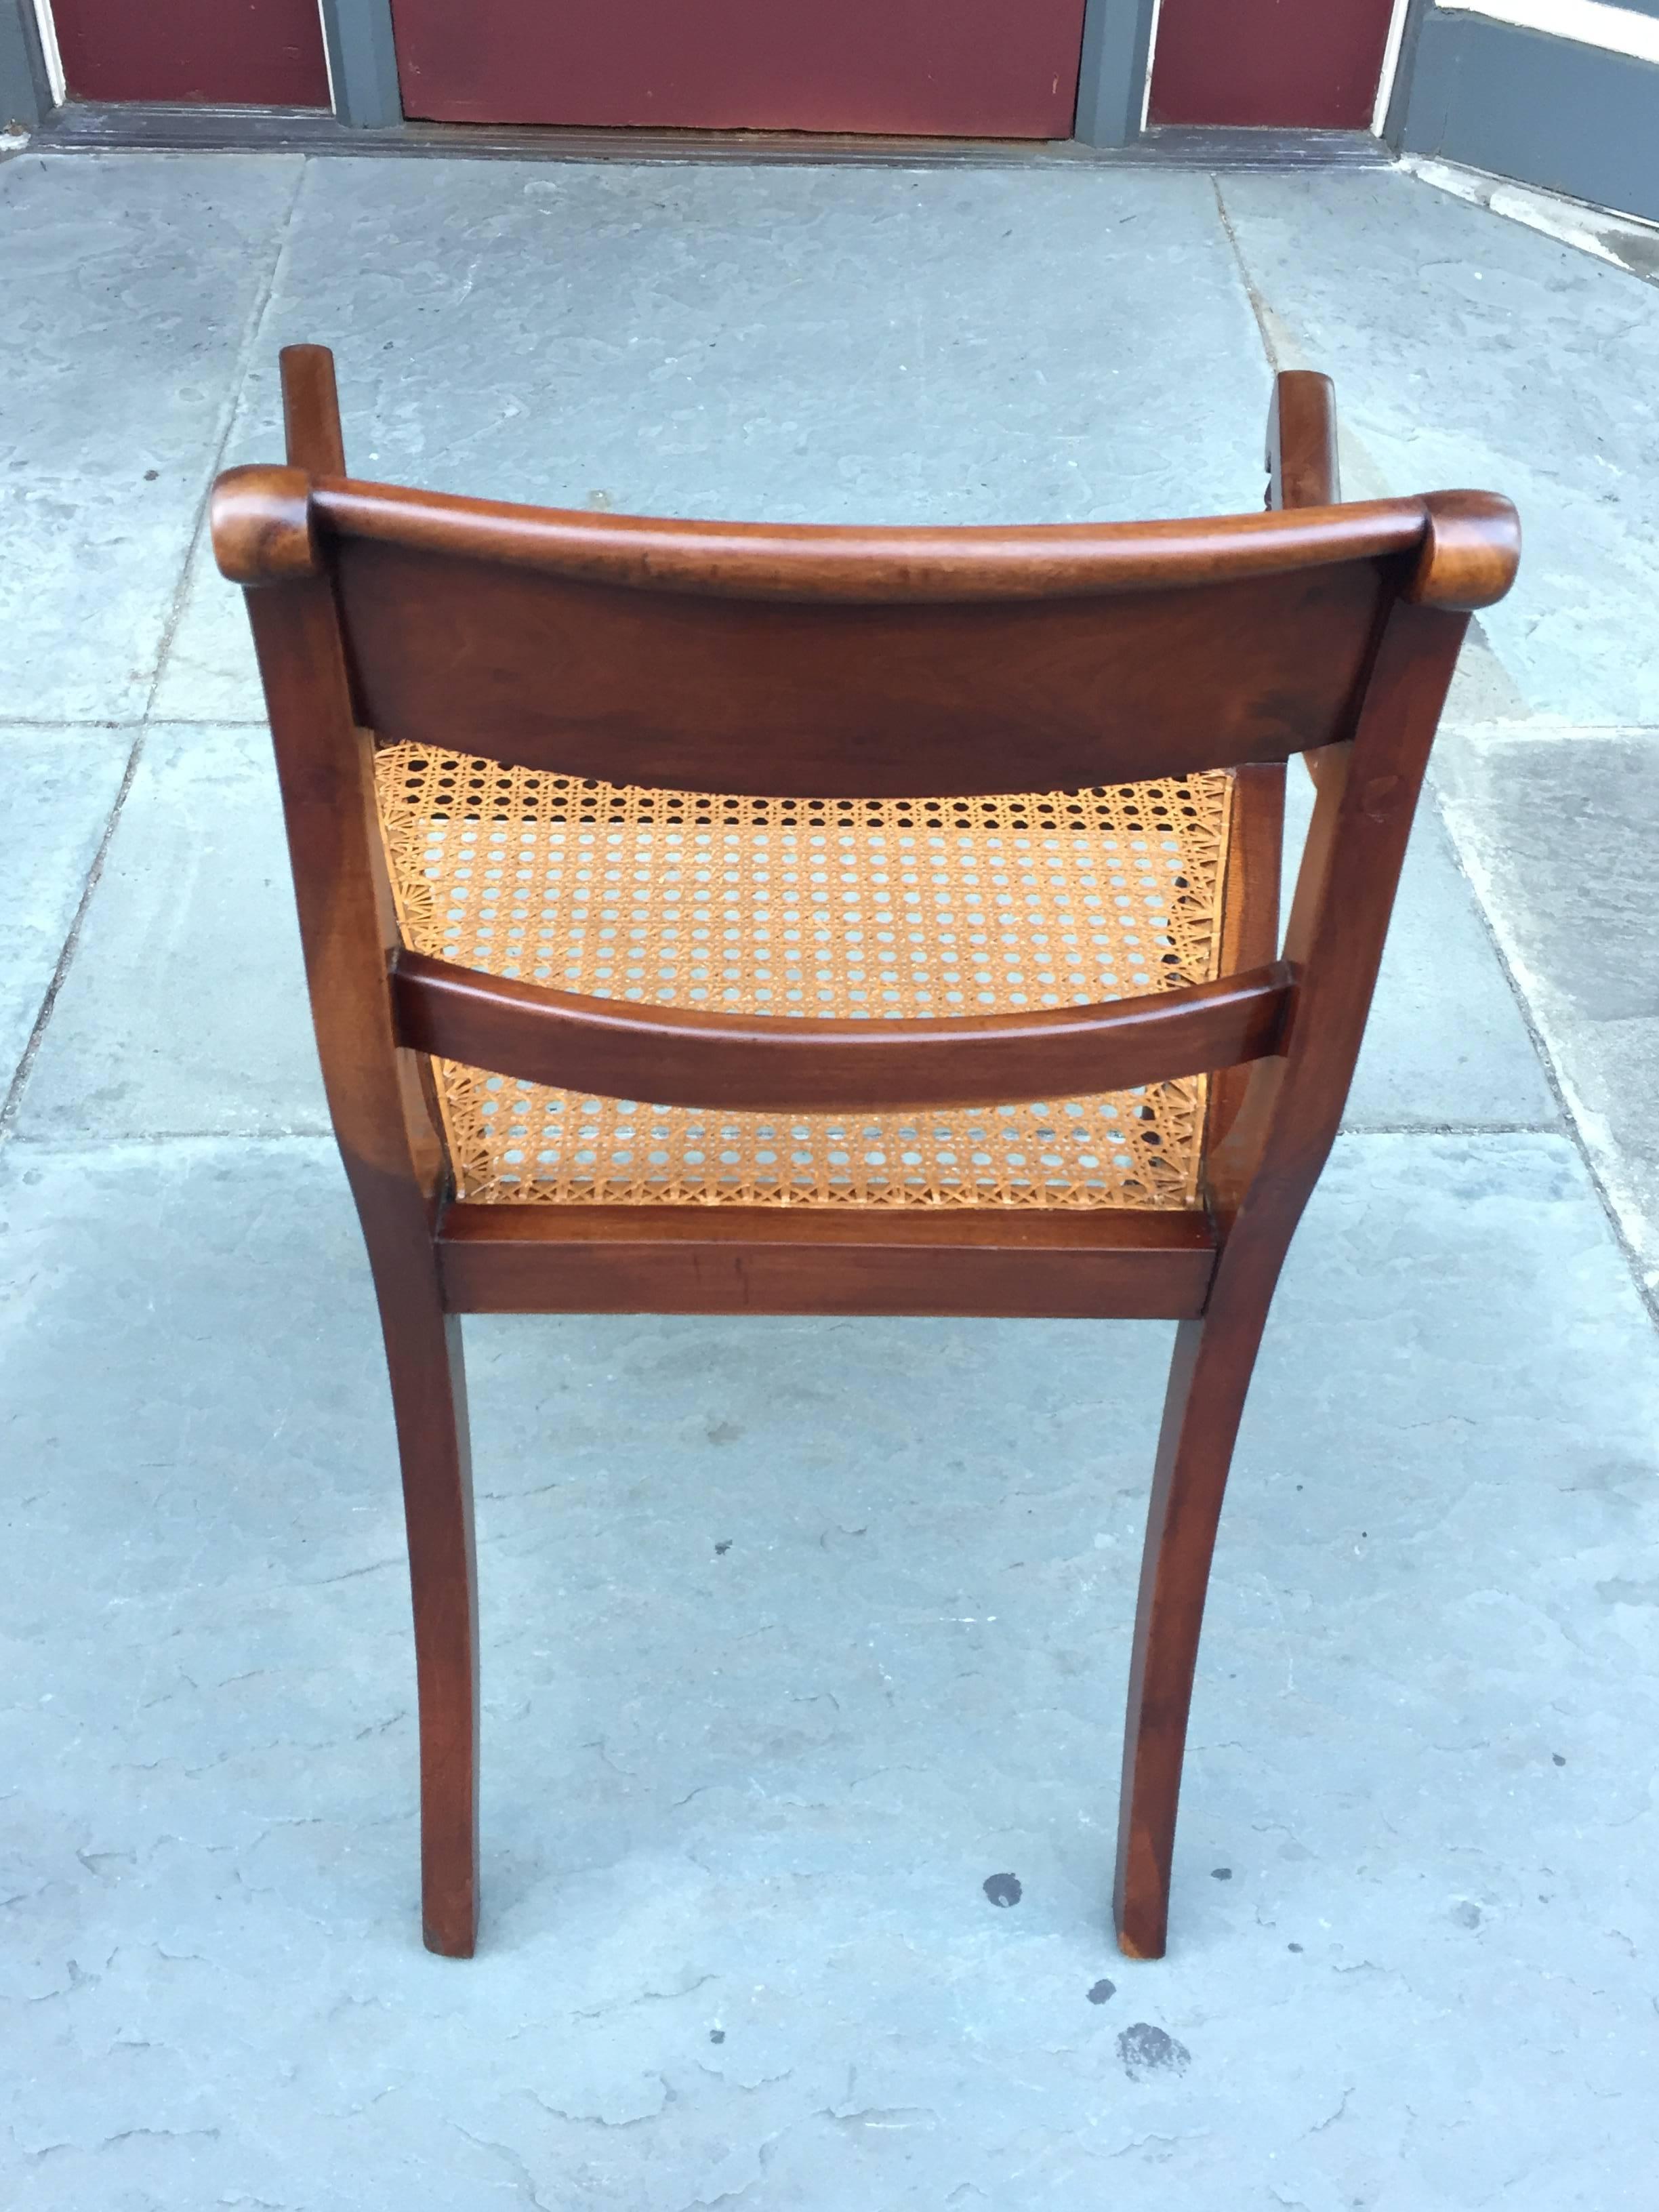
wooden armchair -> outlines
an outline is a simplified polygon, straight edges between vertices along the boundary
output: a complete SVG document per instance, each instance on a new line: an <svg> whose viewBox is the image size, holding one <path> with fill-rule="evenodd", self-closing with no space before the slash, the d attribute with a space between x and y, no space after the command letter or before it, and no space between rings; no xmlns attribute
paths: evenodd
<svg viewBox="0 0 1659 2212"><path fill-rule="evenodd" d="M477 1933L477 1612L459 1314L501 1310L1173 1317L1180 1322L1152 1488L1129 1698L1115 1910L1127 1954L1161 1955L1186 1724L1211 1554L1236 1432L1280 1262L1340 1124L1430 747L1470 611L1504 596L1518 560L1514 510L1482 492L1339 505L1329 384L1282 375L1269 431L1272 513L1151 525L922 530L726 525L549 511L383 487L346 477L330 355L308 346L283 355L289 465L228 471L213 494L218 563L246 592L276 750L320 1060L376 1283L403 1464L419 1682L425 1940L442 1954L470 1954ZM1316 806L1281 946L1277 899L1285 761L1297 752L1316 772Z"/></svg>

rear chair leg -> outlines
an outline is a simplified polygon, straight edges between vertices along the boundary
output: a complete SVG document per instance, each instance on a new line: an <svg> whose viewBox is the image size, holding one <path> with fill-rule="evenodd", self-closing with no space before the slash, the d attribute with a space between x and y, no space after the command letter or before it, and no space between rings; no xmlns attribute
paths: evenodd
<svg viewBox="0 0 1659 2212"><path fill-rule="evenodd" d="M1125 1743L1115 1906L1119 1946L1130 1958L1158 1959L1165 1950L1171 1861L1190 1701L1211 1560L1234 1444L1266 1316L1267 1301L1224 1298L1205 1318L1180 1324L1168 1389L1149 1512L1132 1662Z"/></svg>
<svg viewBox="0 0 1659 2212"><path fill-rule="evenodd" d="M431 1951L456 1958L473 1954L477 1923L477 1614L469 1433L459 1322L443 1310L429 1246L405 1267L377 1269L382 1322L400 1453L412 1588L418 1691L421 1767L422 1913L425 1943Z"/></svg>

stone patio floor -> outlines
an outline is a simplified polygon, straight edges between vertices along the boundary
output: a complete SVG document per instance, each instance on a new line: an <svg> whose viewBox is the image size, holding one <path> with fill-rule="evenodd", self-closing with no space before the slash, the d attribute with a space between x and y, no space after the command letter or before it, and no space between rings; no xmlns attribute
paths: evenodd
<svg viewBox="0 0 1659 2212"><path fill-rule="evenodd" d="M0 735L11 858L0 886L6 1483L0 2191L18 2212L490 2212L1163 2208L1164 2212L1604 2212L1651 2204L1659 2016L1655 1818L1659 1079L1659 289L1407 175L601 165L22 153L1 164ZM1521 580L1466 657L1348 1121L1276 1306L1224 1524L1195 1712L1168 1959L1120 1959L1106 1917L1128 1623L1168 1330L1158 1325L510 1318L469 1322L484 1596L486 1929L471 1965L424 1954L416 1919L413 1680L394 1456L366 1270L314 1075L274 787L241 612L202 542L203 497L219 465L277 456L276 351L301 337L336 347L353 465L386 479L578 506L821 520L1046 520L1255 508L1271 368L1317 366L1337 379L1350 495L1475 484L1513 495L1528 533Z"/></svg>

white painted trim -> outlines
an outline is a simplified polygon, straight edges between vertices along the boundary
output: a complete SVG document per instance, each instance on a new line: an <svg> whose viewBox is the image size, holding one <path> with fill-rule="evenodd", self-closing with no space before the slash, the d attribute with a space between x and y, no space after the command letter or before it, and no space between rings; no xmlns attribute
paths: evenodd
<svg viewBox="0 0 1659 2212"><path fill-rule="evenodd" d="M1636 274L1652 267L1653 248L1659 244L1659 222L1525 185L1469 167L1407 153L1401 155L1400 167L1428 185ZM1632 249L1627 255L1620 249L1626 244Z"/></svg>
<svg viewBox="0 0 1659 2212"><path fill-rule="evenodd" d="M66 82L50 0L33 0L48 81L54 101L61 106L66 97Z"/></svg>
<svg viewBox="0 0 1659 2212"><path fill-rule="evenodd" d="M339 100L335 82L334 63L328 26L321 0L316 0L321 40L325 59L330 110L337 118L339 112Z"/></svg>
<svg viewBox="0 0 1659 2212"><path fill-rule="evenodd" d="M1397 75L1410 0L1395 0L1370 126L1372 135L1382 136Z"/></svg>
<svg viewBox="0 0 1659 2212"><path fill-rule="evenodd" d="M1163 0L1153 0L1152 14L1148 39L1146 79L1142 89L1139 118L1139 129L1144 132L1148 127L1152 82L1160 25Z"/></svg>
<svg viewBox="0 0 1659 2212"><path fill-rule="evenodd" d="M1659 18L1597 0L1436 0L1442 11L1470 13L1516 27L1526 28L1642 60L1659 64Z"/></svg>

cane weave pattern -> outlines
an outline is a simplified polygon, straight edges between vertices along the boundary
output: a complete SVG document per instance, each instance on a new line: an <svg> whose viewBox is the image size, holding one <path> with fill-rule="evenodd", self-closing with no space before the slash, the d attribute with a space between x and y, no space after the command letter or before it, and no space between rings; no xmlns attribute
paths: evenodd
<svg viewBox="0 0 1659 2212"><path fill-rule="evenodd" d="M1231 777L1218 773L1091 791L963 799L801 800L645 791L533 772L406 744L376 757L382 826L406 940L416 950L466 967L600 998L779 1015L912 1018L1101 1002L1209 979L1216 973L1218 887L1228 826ZM1205 1079L1178 1080L1127 1093L942 1112L802 1117L706 1111L582 1097L439 1061L435 1072L459 1198L480 1201L1054 1207L1185 1207L1195 1205Z"/></svg>

